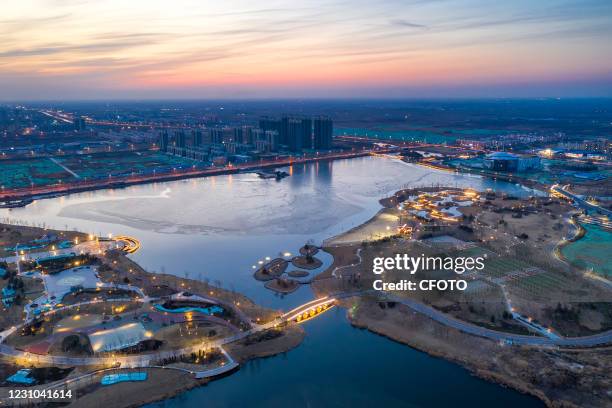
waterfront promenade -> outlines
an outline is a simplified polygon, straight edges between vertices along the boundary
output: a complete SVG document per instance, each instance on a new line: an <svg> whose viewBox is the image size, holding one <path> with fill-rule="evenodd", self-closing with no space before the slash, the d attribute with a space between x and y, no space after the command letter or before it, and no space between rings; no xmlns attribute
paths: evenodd
<svg viewBox="0 0 612 408"><path fill-rule="evenodd" d="M32 199L50 198L73 193L93 190L119 188L134 185L194 178L233 174L271 168L283 167L314 162L347 159L371 155L371 150L354 151L304 157L291 157L275 160L257 162L219 167L200 169L195 168L168 173L131 175L132 176L99 179L95 180L85 180L42 186L33 186L29 188L1 189L0 194L0 202L10 203L10 206L19 206L22 199L25 205Z"/></svg>

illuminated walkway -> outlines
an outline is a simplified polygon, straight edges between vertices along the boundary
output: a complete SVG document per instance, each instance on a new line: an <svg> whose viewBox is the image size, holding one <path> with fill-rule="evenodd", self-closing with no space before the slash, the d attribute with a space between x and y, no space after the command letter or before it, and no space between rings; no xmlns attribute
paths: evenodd
<svg viewBox="0 0 612 408"><path fill-rule="evenodd" d="M68 255L73 256L87 254L102 254L110 250L119 249L127 253L133 253L140 249L140 241L135 238L127 236L119 236L112 239L94 239L78 243L68 248L54 248L49 250L26 252L22 250L16 253L16 255L4 257L0 257L0 260L8 263L17 263L18 260L25 261L31 260L33 261L63 255Z"/></svg>
<svg viewBox="0 0 612 408"><path fill-rule="evenodd" d="M216 348L243 339L250 335L276 327L283 323L304 321L319 315L333 306L336 299L327 298L317 299L300 306L272 321L261 325L255 325L249 330L240 332L235 335L213 341L205 341L189 347L155 353L129 356L117 356L111 355L103 357L74 357L51 355L42 355L19 350L2 342L8 337L30 321L25 322L18 326L13 327L1 333L0 343L0 354L24 365L30 365L34 363L52 365L70 365L74 366L93 365L131 367L140 367L149 366L158 361L196 352L202 349ZM125 302L127 299L102 299L71 305L67 305L57 309L53 309L50 313L54 313L63 310L80 307L89 304L104 302ZM141 302L151 302L152 298L144 298L135 300ZM298 320L298 316L302 316L306 312L308 317Z"/></svg>
<svg viewBox="0 0 612 408"><path fill-rule="evenodd" d="M553 196L566 198L574 202L578 206L583 209L587 210L592 210L603 215L612 216L612 211L597 205L589 202L585 200L581 197L575 194L571 193L568 189L568 185L562 186L556 184L551 187L551 193Z"/></svg>
<svg viewBox="0 0 612 408"><path fill-rule="evenodd" d="M332 308L335 304L336 300L335 298L324 297L324 298L317 299L297 307L282 315L280 319L284 322L291 322L300 323L316 317Z"/></svg>
<svg viewBox="0 0 612 408"><path fill-rule="evenodd" d="M555 338L514 334L492 330L464 321L458 319L419 302L409 299L399 297L389 294L387 299L404 305L419 313L424 315L445 326L453 328L468 334L489 339L495 341L502 341L512 344L522 345L541 346L582 347L592 347L607 344L612 342L612 330L593 335L581 337L561 337Z"/></svg>
<svg viewBox="0 0 612 408"><path fill-rule="evenodd" d="M203 341L195 345L179 349L147 354L97 357L73 357L50 355L41 355L19 350L5 344L0 344L0 354L24 365L39 364L81 366L86 365L119 366L123 368L143 367L153 365L162 360L180 356L204 349L218 348L222 346L245 338L253 334L274 328L286 323L300 323L311 319L320 315L334 306L338 299L364 295L373 291L366 291L347 293L332 297L326 297L314 300L298 307L265 324L253 326L250 330L242 331L232 336L212 341ZM612 342L612 330L597 335L573 338L551 338L535 336L529 336L495 331L460 320L413 300L400 298L391 295L386 299L400 303L444 325L461 331L465 333L498 341L504 341L512 344L544 346L591 347ZM4 332L3 341L10 333ZM12 333L17 328L12 328Z"/></svg>
<svg viewBox="0 0 612 408"><path fill-rule="evenodd" d="M114 238L114 240L123 244L122 250L127 253L133 253L137 251L140 247L140 241L133 237L127 236L125 236L121 235L123 236L118 236Z"/></svg>

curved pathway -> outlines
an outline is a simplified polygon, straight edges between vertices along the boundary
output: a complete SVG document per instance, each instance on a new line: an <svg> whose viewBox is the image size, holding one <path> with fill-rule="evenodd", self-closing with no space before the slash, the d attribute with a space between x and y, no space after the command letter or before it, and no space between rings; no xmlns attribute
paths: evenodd
<svg viewBox="0 0 612 408"><path fill-rule="evenodd" d="M356 252L356 256L358 257L358 262L348 265L346 265L334 268L334 269L331 274L334 278L338 277L336 274L337 271L348 268L360 265L362 261L361 252L362 248L358 248Z"/></svg>
<svg viewBox="0 0 612 408"><path fill-rule="evenodd" d="M263 325L255 325L249 330L242 331L232 336L212 341L204 341L195 345L175 350L133 356L75 357L48 355L40 355L16 349L5 344L0 344L0 354L18 360L23 360L29 363L42 363L50 365L68 365L72 366L93 365L119 365L123 367L143 367L164 359L192 353L202 349L216 348L242 339L252 334L269 329L290 321L304 311L320 305L333 303L337 299L343 299L377 292L373 290L364 290L355 292L343 293L314 300L298 307ZM496 331L472 324L455 318L426 305L410 299L401 298L390 294L386 294L386 299L405 305L413 310L426 316L437 322L465 333L497 341L502 341L513 344L539 346L590 347L602 345L612 342L612 330L590 336L571 338L560 337L555 338L521 335ZM3 334L3 339L9 334L6 330ZM18 328L14 327L8 330L13 332ZM69 306L76 307L85 303Z"/></svg>
<svg viewBox="0 0 612 408"><path fill-rule="evenodd" d="M426 305L410 299L401 298L390 294L386 299L405 305L413 310L426 316L437 322L449 327L459 330L465 333L490 339L496 341L503 341L508 343L521 345L540 346L581 347L592 347L607 344L612 342L612 330L589 336L579 337L545 337L522 335L496 331L457 319L451 316Z"/></svg>

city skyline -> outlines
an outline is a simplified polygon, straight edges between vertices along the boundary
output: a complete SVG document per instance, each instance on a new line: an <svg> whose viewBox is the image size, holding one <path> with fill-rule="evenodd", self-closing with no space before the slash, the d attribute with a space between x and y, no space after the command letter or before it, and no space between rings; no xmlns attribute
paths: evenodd
<svg viewBox="0 0 612 408"><path fill-rule="evenodd" d="M373 4L363 2L319 1L297 7L286 1L267 2L255 8L244 1L220 4L186 1L179 5L162 2L104 2L44 0L8 4L0 24L0 74L1 100L219 98L382 98L461 97L612 97L612 70L610 37L612 5L602 1L557 1L492 4L481 1L385 2Z"/></svg>

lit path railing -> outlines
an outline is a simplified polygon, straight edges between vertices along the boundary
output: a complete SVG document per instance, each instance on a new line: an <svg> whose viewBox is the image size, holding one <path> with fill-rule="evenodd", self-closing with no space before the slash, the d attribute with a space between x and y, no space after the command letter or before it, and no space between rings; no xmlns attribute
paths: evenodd
<svg viewBox="0 0 612 408"><path fill-rule="evenodd" d="M122 235L114 238L114 240L123 244L122 250L127 253L131 253L130 254L135 252L139 249L141 245L139 240L133 237Z"/></svg>
<svg viewBox="0 0 612 408"><path fill-rule="evenodd" d="M336 299L334 298L324 297L326 298L317 299L300 306L288 312L281 316L281 319L287 322L293 322L300 323L313 318L323 313L331 308L335 305Z"/></svg>

